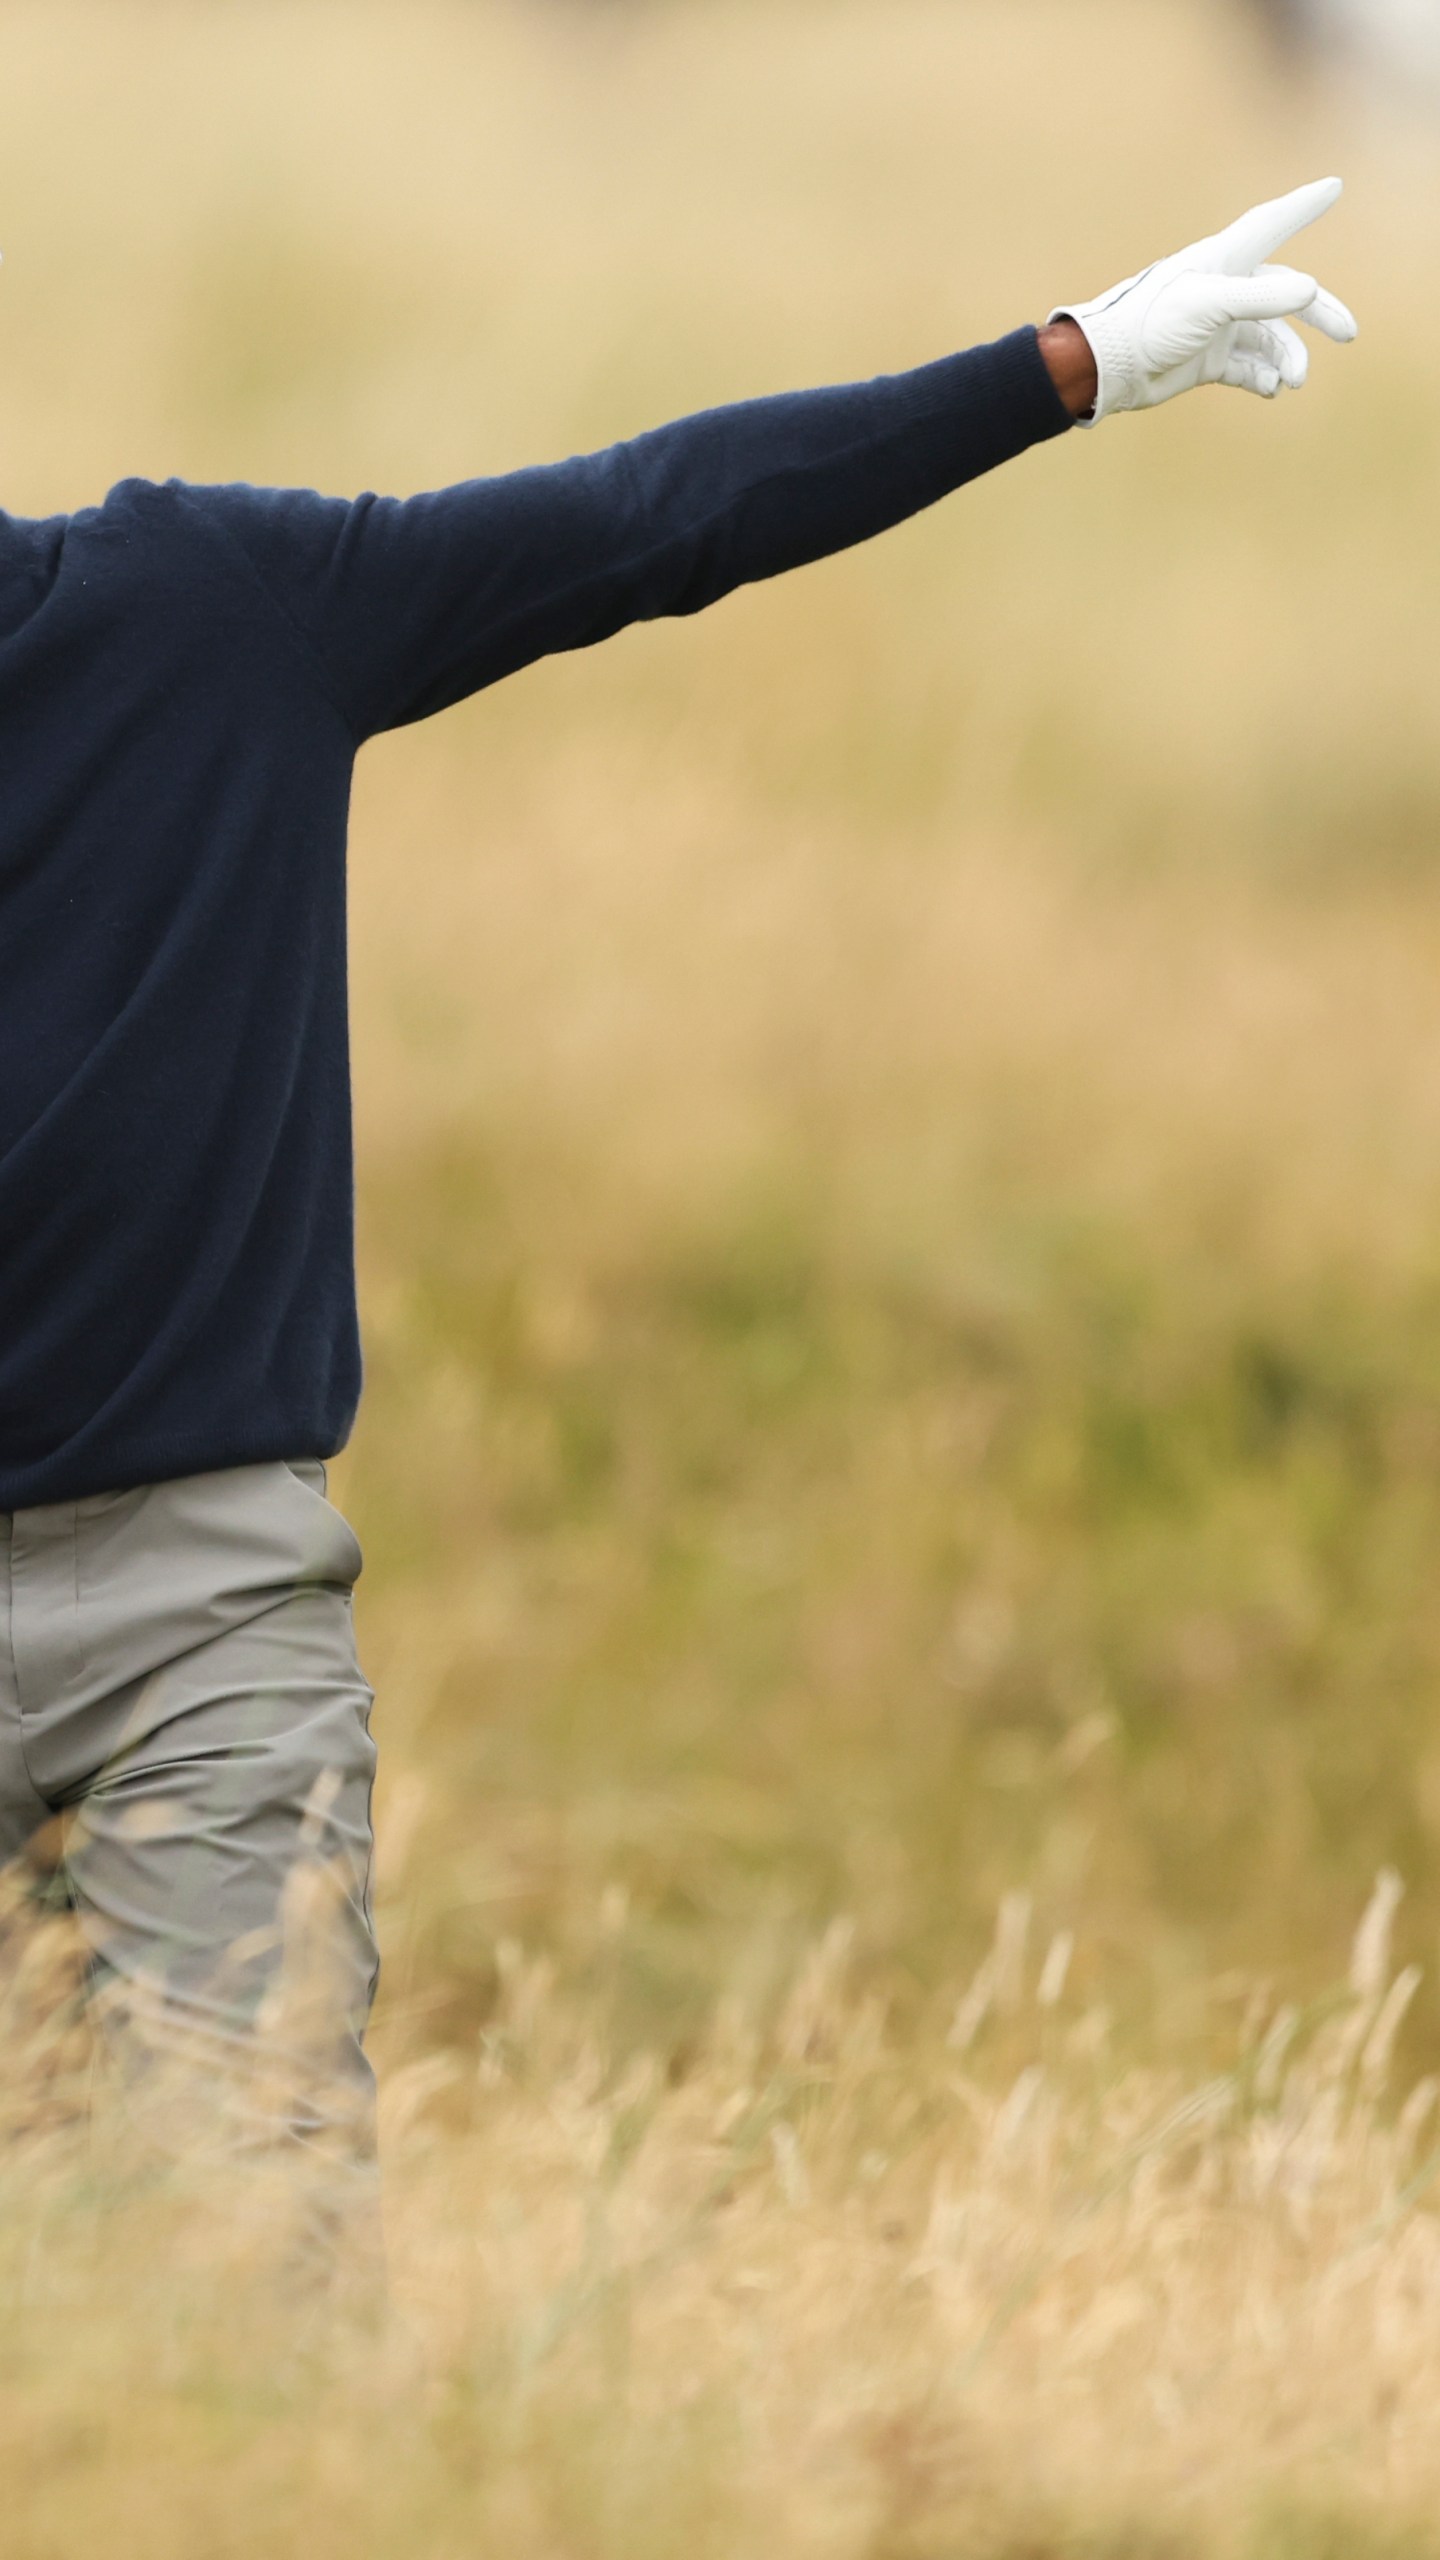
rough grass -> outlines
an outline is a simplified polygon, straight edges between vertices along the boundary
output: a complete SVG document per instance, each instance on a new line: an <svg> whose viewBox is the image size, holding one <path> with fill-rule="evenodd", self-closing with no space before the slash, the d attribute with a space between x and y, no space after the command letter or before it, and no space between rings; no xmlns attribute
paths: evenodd
<svg viewBox="0 0 1440 2560"><path fill-rule="evenodd" d="M1115 2062L1105 2012L1075 1997L1070 1941L1036 1942L1029 1903L1011 1896L974 1981L917 2022L862 1989L849 1930L835 1927L768 1998L731 1983L680 2059L637 2050L615 2015L629 1922L617 1896L603 1915L604 1950L583 1986L503 1943L489 2023L477 2046L391 2071L386 2088L392 2306L343 2310L297 2285L293 2203L282 2185L165 2188L116 2166L74 2091L74 2061L34 2024L51 1964L43 1932L0 2003L7 2136L0 2166L0 2423L15 2560L49 2560L99 2529L117 2560L272 2552L621 2560L690 2551L728 2560L761 2548L839 2560L1327 2560L1362 2551L1429 2560L1440 2477L1434 2422L1440 2298L1434 2081L1392 2095L1392 2052L1416 1979L1391 1967L1395 1880L1384 1877L1357 1938L1348 1983L1304 2012L1254 1995L1209 2077Z"/></svg>
<svg viewBox="0 0 1440 2560"><path fill-rule="evenodd" d="M1328 89L1281 97L1226 11L1190 0L845 0L653 9L48 0L4 9L1 451L15 509L74 505L128 470L410 488L599 441L709 399L916 360L1015 323L1269 190L1338 164L1353 192L1316 259L1364 314L1365 341L1274 415L1218 400L1042 454L882 545L682 629L637 634L366 755L357 796L353 951L369 1405L341 1486L369 1547L363 1635L381 1706L397 2339L280 2345L242 2269L186 2279L187 2245L80 2184L63 2122L12 2181L8 2549L185 2550L863 2553L867 2560L1183 2560L1431 2553L1434 2241L1428 2190L1395 2211L1427 2139L1342 2041L1362 2011L1315 2012L1379 1867L1404 1875L1400 1959L1430 1961L1440 1920L1440 1585L1440 899L1436 885L1436 348L1417 328L1440 231L1434 138ZM1024 1994L963 2053L946 2038L1005 1895L1031 1911ZM1440 2012L1427 1979L1400 2026L1402 2093L1436 2056ZM1064 2012L1033 2006L1044 1949L1076 1937ZM1309 2020L1261 2089L1256 2054L1287 2000Z"/></svg>

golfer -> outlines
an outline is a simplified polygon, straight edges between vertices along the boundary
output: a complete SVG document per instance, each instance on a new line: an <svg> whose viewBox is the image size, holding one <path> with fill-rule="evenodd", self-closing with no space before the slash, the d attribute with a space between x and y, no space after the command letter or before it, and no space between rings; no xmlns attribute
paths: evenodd
<svg viewBox="0 0 1440 2560"><path fill-rule="evenodd" d="M365 2138L372 2092L362 2044L378 1970L369 1895L373 1753L350 1608L361 1550L327 1495L325 1464L349 1438L362 1384L354 1284L346 981L346 836L354 757L367 738L437 713L550 653L593 645L631 623L698 612L736 589L862 542L1067 429L1217 384L1272 398L1305 382L1308 354L1294 319L1344 343L1356 324L1310 275L1268 261L1341 193L1337 180L1304 189L1051 322L898 377L721 408L596 455L404 500L125 481L99 506L43 522L0 516L0 1863L63 1813L66 1878L101 2012L123 2052L175 2055L207 2089L248 2078L270 2139ZM319 2001L286 2002L286 1967L321 1907L330 1943Z"/></svg>

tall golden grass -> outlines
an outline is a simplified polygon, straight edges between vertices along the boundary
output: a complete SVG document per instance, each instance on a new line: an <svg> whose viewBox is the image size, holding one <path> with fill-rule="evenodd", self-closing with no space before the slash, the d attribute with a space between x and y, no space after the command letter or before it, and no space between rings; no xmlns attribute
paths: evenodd
<svg viewBox="0 0 1440 2560"><path fill-rule="evenodd" d="M14 510L75 506L127 471L412 488L596 443L714 399L913 362L1042 312L1274 189L1340 166L1352 193L1314 254L1366 331L1277 412L1215 399L1038 455L863 555L519 682L364 759L357 798L353 954L369 1404L341 1485L369 1549L362 1624L381 1709L394 2334L281 2323L241 2236L222 2265L173 2198L115 2195L52 2088L77 2066L24 1959L3 2186L11 2549L429 2552L1130 2555L1429 2550L1435 2235L1418 2083L1435 2056L1440 1629L1440 903L1435 886L1439 354L1426 315L1440 204L1433 131L1331 87L1284 91L1220 0L795 0L648 8L374 0L55 0L0 9L0 453ZM1325 2005L1379 1870L1399 1872L1403 2021L1373 1927L1357 1990ZM955 2011L1006 1911L986 2016Z"/></svg>
<svg viewBox="0 0 1440 2560"><path fill-rule="evenodd" d="M52 2026L64 1944L33 1932L0 2000L5 2106L0 2191L7 2551L36 2560L99 2540L121 2560L249 2553L610 2555L775 2551L877 2560L1036 2560L1434 2552L1440 2264L1434 2079L1392 2092L1392 2055L1417 1979L1390 1956L1398 1879L1383 1876L1356 1937L1348 1983L1305 2011L1258 1994L1239 2022L1228 2064L1202 2078L1116 2060L1105 2010L1074 1999L1072 1941L1036 1942L1027 1897L1007 1897L990 1951L960 1999L917 2030L855 1979L853 1932L833 1926L767 2009L732 1982L678 2067L616 2035L614 1987L630 1953L622 1900L603 1915L611 1982L566 1987L552 1963L503 1942L489 2022L472 2050L418 2057L386 2079L390 2299L317 2279L312 2193L260 2161L241 2174L183 2162L163 2181L120 2141Z"/></svg>

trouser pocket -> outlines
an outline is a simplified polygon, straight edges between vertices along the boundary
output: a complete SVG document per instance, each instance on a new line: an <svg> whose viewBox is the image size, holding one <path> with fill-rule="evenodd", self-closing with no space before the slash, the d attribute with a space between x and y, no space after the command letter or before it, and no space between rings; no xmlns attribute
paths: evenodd
<svg viewBox="0 0 1440 2560"><path fill-rule="evenodd" d="M321 1460L284 1461L283 1471L318 1510L304 1514L306 1525L301 1531L302 1581L329 1581L352 1589L363 1571L363 1552L351 1524L328 1498L328 1470ZM322 1524L317 1548L316 1521Z"/></svg>
<svg viewBox="0 0 1440 2560"><path fill-rule="evenodd" d="M12 1517L10 1544L10 1616L13 1671L23 1723L45 1713L53 1700L76 1686L86 1673L86 1651L82 1635L82 1589L80 1533L75 1504L64 1504L16 1512Z"/></svg>

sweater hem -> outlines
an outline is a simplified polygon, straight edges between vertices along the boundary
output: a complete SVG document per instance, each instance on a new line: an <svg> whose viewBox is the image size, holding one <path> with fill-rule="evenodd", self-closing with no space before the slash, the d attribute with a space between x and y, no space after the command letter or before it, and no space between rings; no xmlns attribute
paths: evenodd
<svg viewBox="0 0 1440 2560"><path fill-rule="evenodd" d="M198 1435L164 1435L136 1445L120 1460L114 1451L87 1458L60 1456L21 1467L0 1466L0 1516L64 1506L71 1503L133 1492L157 1485L260 1465L334 1460L349 1442L349 1428L338 1431L332 1426L284 1433L238 1434L219 1440Z"/></svg>

